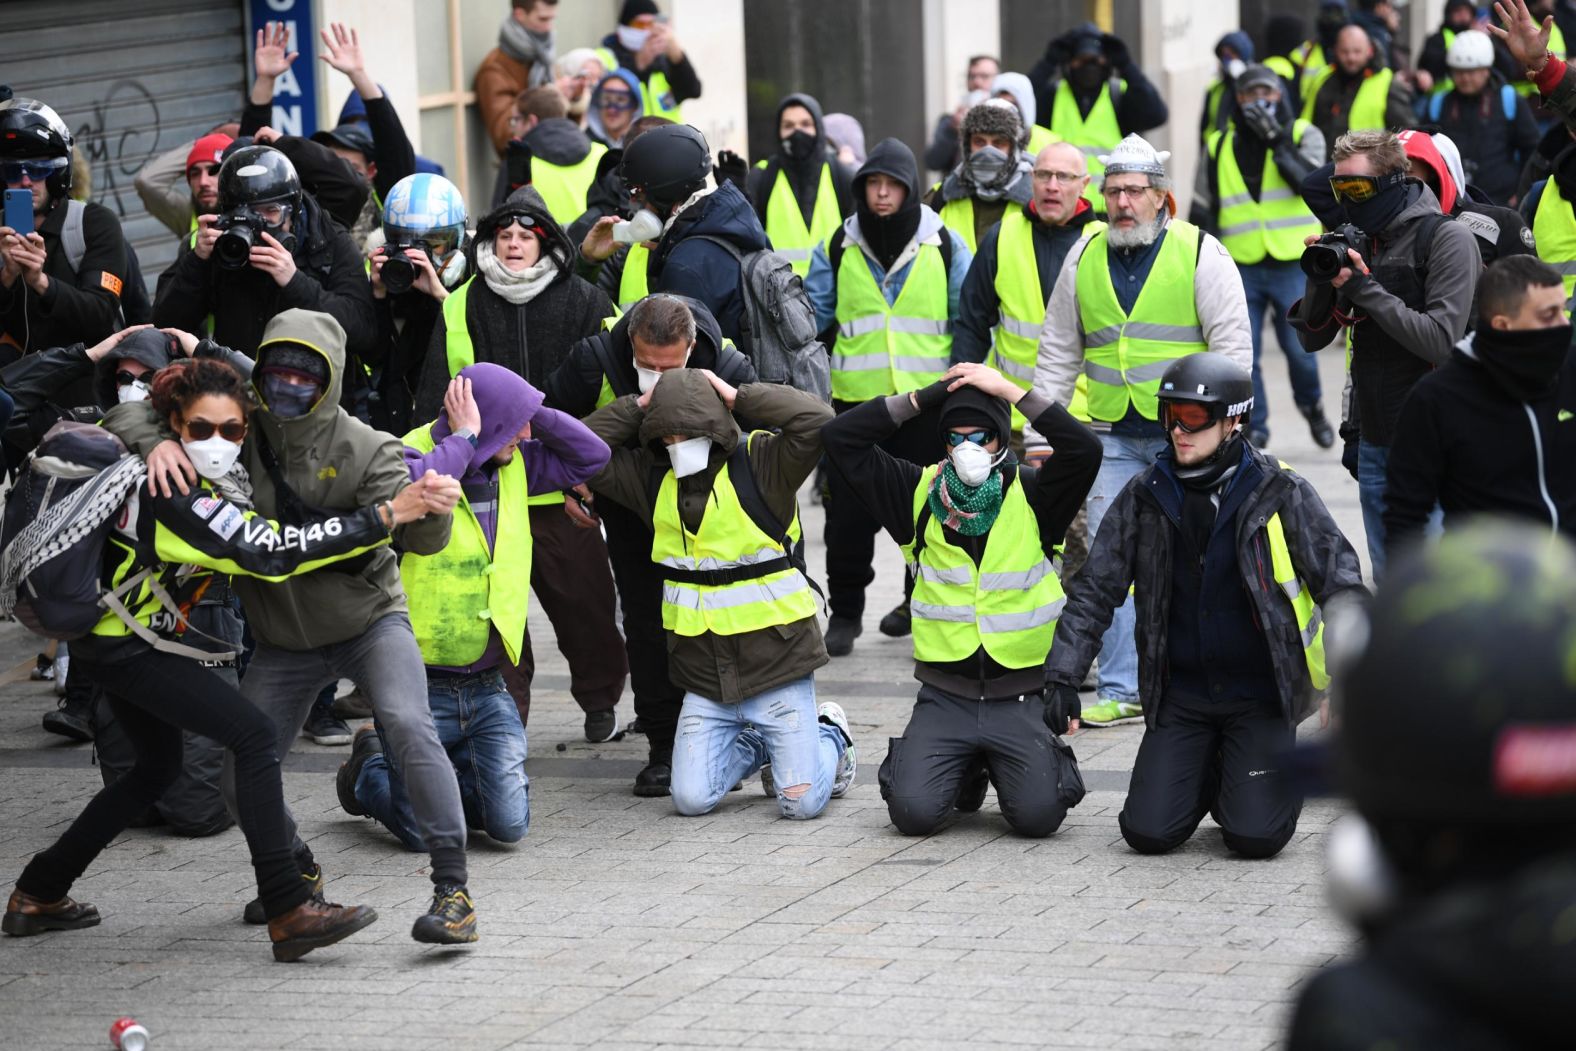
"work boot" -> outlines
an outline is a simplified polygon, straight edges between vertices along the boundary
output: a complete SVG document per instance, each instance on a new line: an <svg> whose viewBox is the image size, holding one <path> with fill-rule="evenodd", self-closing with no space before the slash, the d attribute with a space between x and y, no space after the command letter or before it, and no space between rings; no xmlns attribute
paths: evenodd
<svg viewBox="0 0 1576 1051"><path fill-rule="evenodd" d="M603 743L611 740L618 734L618 723L615 709L586 713L584 721L584 733L587 741L593 743Z"/></svg>
<svg viewBox="0 0 1576 1051"><path fill-rule="evenodd" d="M963 813L974 813L981 809L990 786L988 766L983 760L979 761L965 773L954 807L957 811Z"/></svg>
<svg viewBox="0 0 1576 1051"><path fill-rule="evenodd" d="M321 904L327 904L324 895L324 880L320 865L314 864L311 873L302 873L302 879L308 882L312 901ZM245 907L243 914L244 923L255 925L262 925L269 922L264 911L264 906L260 898L253 898Z"/></svg>
<svg viewBox="0 0 1576 1051"><path fill-rule="evenodd" d="M416 920L411 935L416 941L433 944L459 944L475 942L479 939L474 908L465 885L449 883L436 885L433 901L427 913Z"/></svg>
<svg viewBox="0 0 1576 1051"><path fill-rule="evenodd" d="M1325 415L1321 403L1317 402L1310 406L1299 406L1299 410L1307 421L1314 441L1322 449L1332 448L1336 439L1335 429Z"/></svg>
<svg viewBox="0 0 1576 1051"><path fill-rule="evenodd" d="M0 927L5 934L20 937L30 936L53 930L77 930L98 925L102 921L98 910L91 904L75 902L68 896L50 904L27 894L15 888L9 899Z"/></svg>
<svg viewBox="0 0 1576 1051"><path fill-rule="evenodd" d="M671 795L671 746L663 749L653 745L649 753L648 764L637 774L632 793L639 797L653 798Z"/></svg>
<svg viewBox="0 0 1576 1051"><path fill-rule="evenodd" d="M879 630L883 635L896 638L905 637L911 635L911 616L909 600L905 600L883 616L878 626Z"/></svg>
<svg viewBox="0 0 1576 1051"><path fill-rule="evenodd" d="M832 615L824 637L825 648L829 656L837 657L849 655L853 648L854 640L862 634L862 623L857 619Z"/></svg>
<svg viewBox="0 0 1576 1051"><path fill-rule="evenodd" d="M94 739L91 720L92 698L90 691L75 691L59 700L57 710L46 713L42 720L42 726L46 731L66 737L79 742L88 742Z"/></svg>
<svg viewBox="0 0 1576 1051"><path fill-rule="evenodd" d="M343 763L336 774L336 794L343 810L353 816L364 816L368 813L355 797L355 786L366 763L372 756L383 752L383 745L372 724L367 724L357 729L352 742L352 751L349 759Z"/></svg>
<svg viewBox="0 0 1576 1051"><path fill-rule="evenodd" d="M283 915L267 921L274 957L279 962L294 961L312 951L335 943L375 922L378 914L371 906L341 906L312 898Z"/></svg>

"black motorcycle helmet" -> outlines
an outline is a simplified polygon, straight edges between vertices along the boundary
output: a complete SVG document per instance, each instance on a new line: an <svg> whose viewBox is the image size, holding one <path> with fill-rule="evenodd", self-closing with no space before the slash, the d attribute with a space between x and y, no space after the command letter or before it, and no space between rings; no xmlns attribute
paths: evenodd
<svg viewBox="0 0 1576 1051"><path fill-rule="evenodd" d="M641 191L653 206L664 212L685 200L703 186L713 167L708 145L699 131L688 125L674 124L651 128L625 148L621 165L624 182L631 192Z"/></svg>
<svg viewBox="0 0 1576 1051"><path fill-rule="evenodd" d="M71 161L74 139L68 127L52 108L34 99L17 96L0 102L0 161L60 161L44 181L52 203L67 199L72 183Z"/></svg>
<svg viewBox="0 0 1576 1051"><path fill-rule="evenodd" d="M274 147L251 144L226 155L220 170L218 187L220 212L226 214L241 206L268 203L285 203L291 206L291 216L301 216L302 193L300 180L290 160Z"/></svg>
<svg viewBox="0 0 1576 1051"><path fill-rule="evenodd" d="M1248 370L1221 354L1209 352L1190 353L1172 364L1162 375L1156 398L1161 402L1191 402L1211 407L1213 422L1226 417L1246 415L1251 411L1254 400L1251 376Z"/></svg>

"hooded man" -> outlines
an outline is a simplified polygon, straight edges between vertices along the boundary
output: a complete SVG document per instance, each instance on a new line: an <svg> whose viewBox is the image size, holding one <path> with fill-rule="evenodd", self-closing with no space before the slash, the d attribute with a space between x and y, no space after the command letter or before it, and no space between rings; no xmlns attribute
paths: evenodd
<svg viewBox="0 0 1576 1051"><path fill-rule="evenodd" d="M939 214L943 223L960 237L971 253L976 250L980 238L1012 206L1026 204L1032 195L1031 157L1022 151L1026 125L1017 107L1007 99L993 98L980 103L970 110L962 122L961 139L964 161L927 195L925 203Z"/></svg>
<svg viewBox="0 0 1576 1051"><path fill-rule="evenodd" d="M695 70L667 19L661 15L654 0L624 0L615 31L602 38L601 49L613 60L609 64L631 71L638 79L644 103L639 113L666 117L675 122L682 122L681 102L701 97L702 87Z"/></svg>
<svg viewBox="0 0 1576 1051"><path fill-rule="evenodd" d="M904 835L929 835L959 813L977 811L993 781L1002 813L1013 831L1032 838L1052 834L1084 793L1072 750L1061 739L1069 712L1055 719L1045 715L1044 666L1063 597L1058 571L1061 543L1099 469L1099 443L1086 427L1060 407L982 364L955 364L945 377L919 390L871 400L837 417L822 431L830 467L919 568L912 601L915 673L922 686L904 735L893 739L879 777L892 822ZM940 463L909 462L886 453L879 444L919 415L938 416L947 453ZM1018 465L1009 452L1010 407L1031 417L1056 450L1038 468Z"/></svg>
<svg viewBox="0 0 1576 1051"><path fill-rule="evenodd" d="M1411 86L1388 66L1366 30L1355 24L1347 24L1337 31L1332 61L1322 71L1309 74L1304 80L1302 118L1314 124L1330 143L1348 130L1376 130L1407 127L1414 123Z"/></svg>
<svg viewBox="0 0 1576 1051"><path fill-rule="evenodd" d="M826 239L853 210L849 171L837 160L828 140L819 101L806 94L794 93L785 97L778 106L777 121L780 149L769 158L758 163L748 176L747 191L774 249L788 258L802 278L808 272L812 248Z"/></svg>
<svg viewBox="0 0 1576 1051"><path fill-rule="evenodd" d="M827 662L814 593L798 551L801 533L795 496L821 459L821 432L832 412L820 399L783 385L758 383L736 388L704 369L667 370L646 395L620 397L588 417L587 425L615 450L608 468L591 481L592 489L653 523L652 557L664 577L662 617L668 639L672 680L686 691L673 752L672 795L675 809L684 816L709 813L741 779L761 771L763 790L787 819L814 819L832 797L845 795L857 772L856 753L842 707L832 702L815 703L814 670ZM776 431L740 432L734 413Z"/></svg>
<svg viewBox="0 0 1576 1051"><path fill-rule="evenodd" d="M855 212L826 242L815 249L805 287L815 308L819 331L836 326L838 335L830 357L833 407L840 413L868 399L920 389L940 378L950 365L952 325L972 256L961 235L944 227L940 217L918 199L918 170L911 150L891 137L876 145L854 179ZM830 656L847 656L862 631L865 591L874 578L874 539L881 526L834 473L830 478L825 530L830 616L826 645ZM883 447L895 456L919 463L933 462L938 451L933 420L913 421L887 439ZM910 630L907 599L880 622L883 633L900 637ZM1016 123L1017 113L1007 102L993 104Z"/></svg>
<svg viewBox="0 0 1576 1051"><path fill-rule="evenodd" d="M1206 143L1211 133L1224 130L1233 108L1236 96L1241 90L1236 80L1254 61L1254 50L1251 38L1244 32L1237 30L1223 36L1217 43L1215 52L1219 65L1217 77L1207 86L1200 124L1200 140Z"/></svg>
<svg viewBox="0 0 1576 1051"><path fill-rule="evenodd" d="M632 125L641 118L643 106L643 89L637 76L630 70L620 68L608 73L599 80L592 91L587 120L587 132L594 140L610 149L617 149L627 144L625 140Z"/></svg>
<svg viewBox="0 0 1576 1051"><path fill-rule="evenodd" d="M497 46L486 54L476 71L473 86L482 119L497 151L502 154L508 141L514 137L509 122L515 98L526 89L553 84L553 66L556 44L553 27L558 11L558 0L511 0L511 8L500 27Z"/></svg>

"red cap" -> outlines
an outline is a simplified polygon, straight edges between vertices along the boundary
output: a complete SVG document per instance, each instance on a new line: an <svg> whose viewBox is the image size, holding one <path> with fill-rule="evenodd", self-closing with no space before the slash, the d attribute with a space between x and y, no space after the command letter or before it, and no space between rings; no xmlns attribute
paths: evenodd
<svg viewBox="0 0 1576 1051"><path fill-rule="evenodd" d="M197 164L220 163L222 153L234 140L228 135L221 133L211 133L196 140L187 157L185 165L186 170Z"/></svg>

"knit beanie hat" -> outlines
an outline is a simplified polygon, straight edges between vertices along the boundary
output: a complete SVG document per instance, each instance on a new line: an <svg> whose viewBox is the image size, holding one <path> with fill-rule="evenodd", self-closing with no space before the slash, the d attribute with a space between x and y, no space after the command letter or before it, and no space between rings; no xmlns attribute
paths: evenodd
<svg viewBox="0 0 1576 1051"><path fill-rule="evenodd" d="M1007 99L992 98L978 103L967 112L961 124L961 139L967 151L967 146L973 135L979 134L991 137L1004 137L1015 144L1022 141L1024 130L1023 121L1016 106Z"/></svg>
<svg viewBox="0 0 1576 1051"><path fill-rule="evenodd" d="M998 439L1004 439L1011 433L1011 408L1004 399L988 394L972 386L964 386L948 395L941 408L939 418L940 435L944 444L948 432L955 427L977 427L992 430Z"/></svg>
<svg viewBox="0 0 1576 1051"><path fill-rule="evenodd" d="M221 133L211 133L196 140L186 158L185 169L189 171L195 164L221 164L224 151L234 141L231 136Z"/></svg>
<svg viewBox="0 0 1576 1051"><path fill-rule="evenodd" d="M329 379L329 368L327 360L318 352L297 344L279 343L267 347L258 366L260 373L287 372L308 379L323 387L327 386Z"/></svg>
<svg viewBox="0 0 1576 1051"><path fill-rule="evenodd" d="M643 15L659 15L659 10L654 0L624 0L619 17L619 24L627 26L633 24L635 19Z"/></svg>

